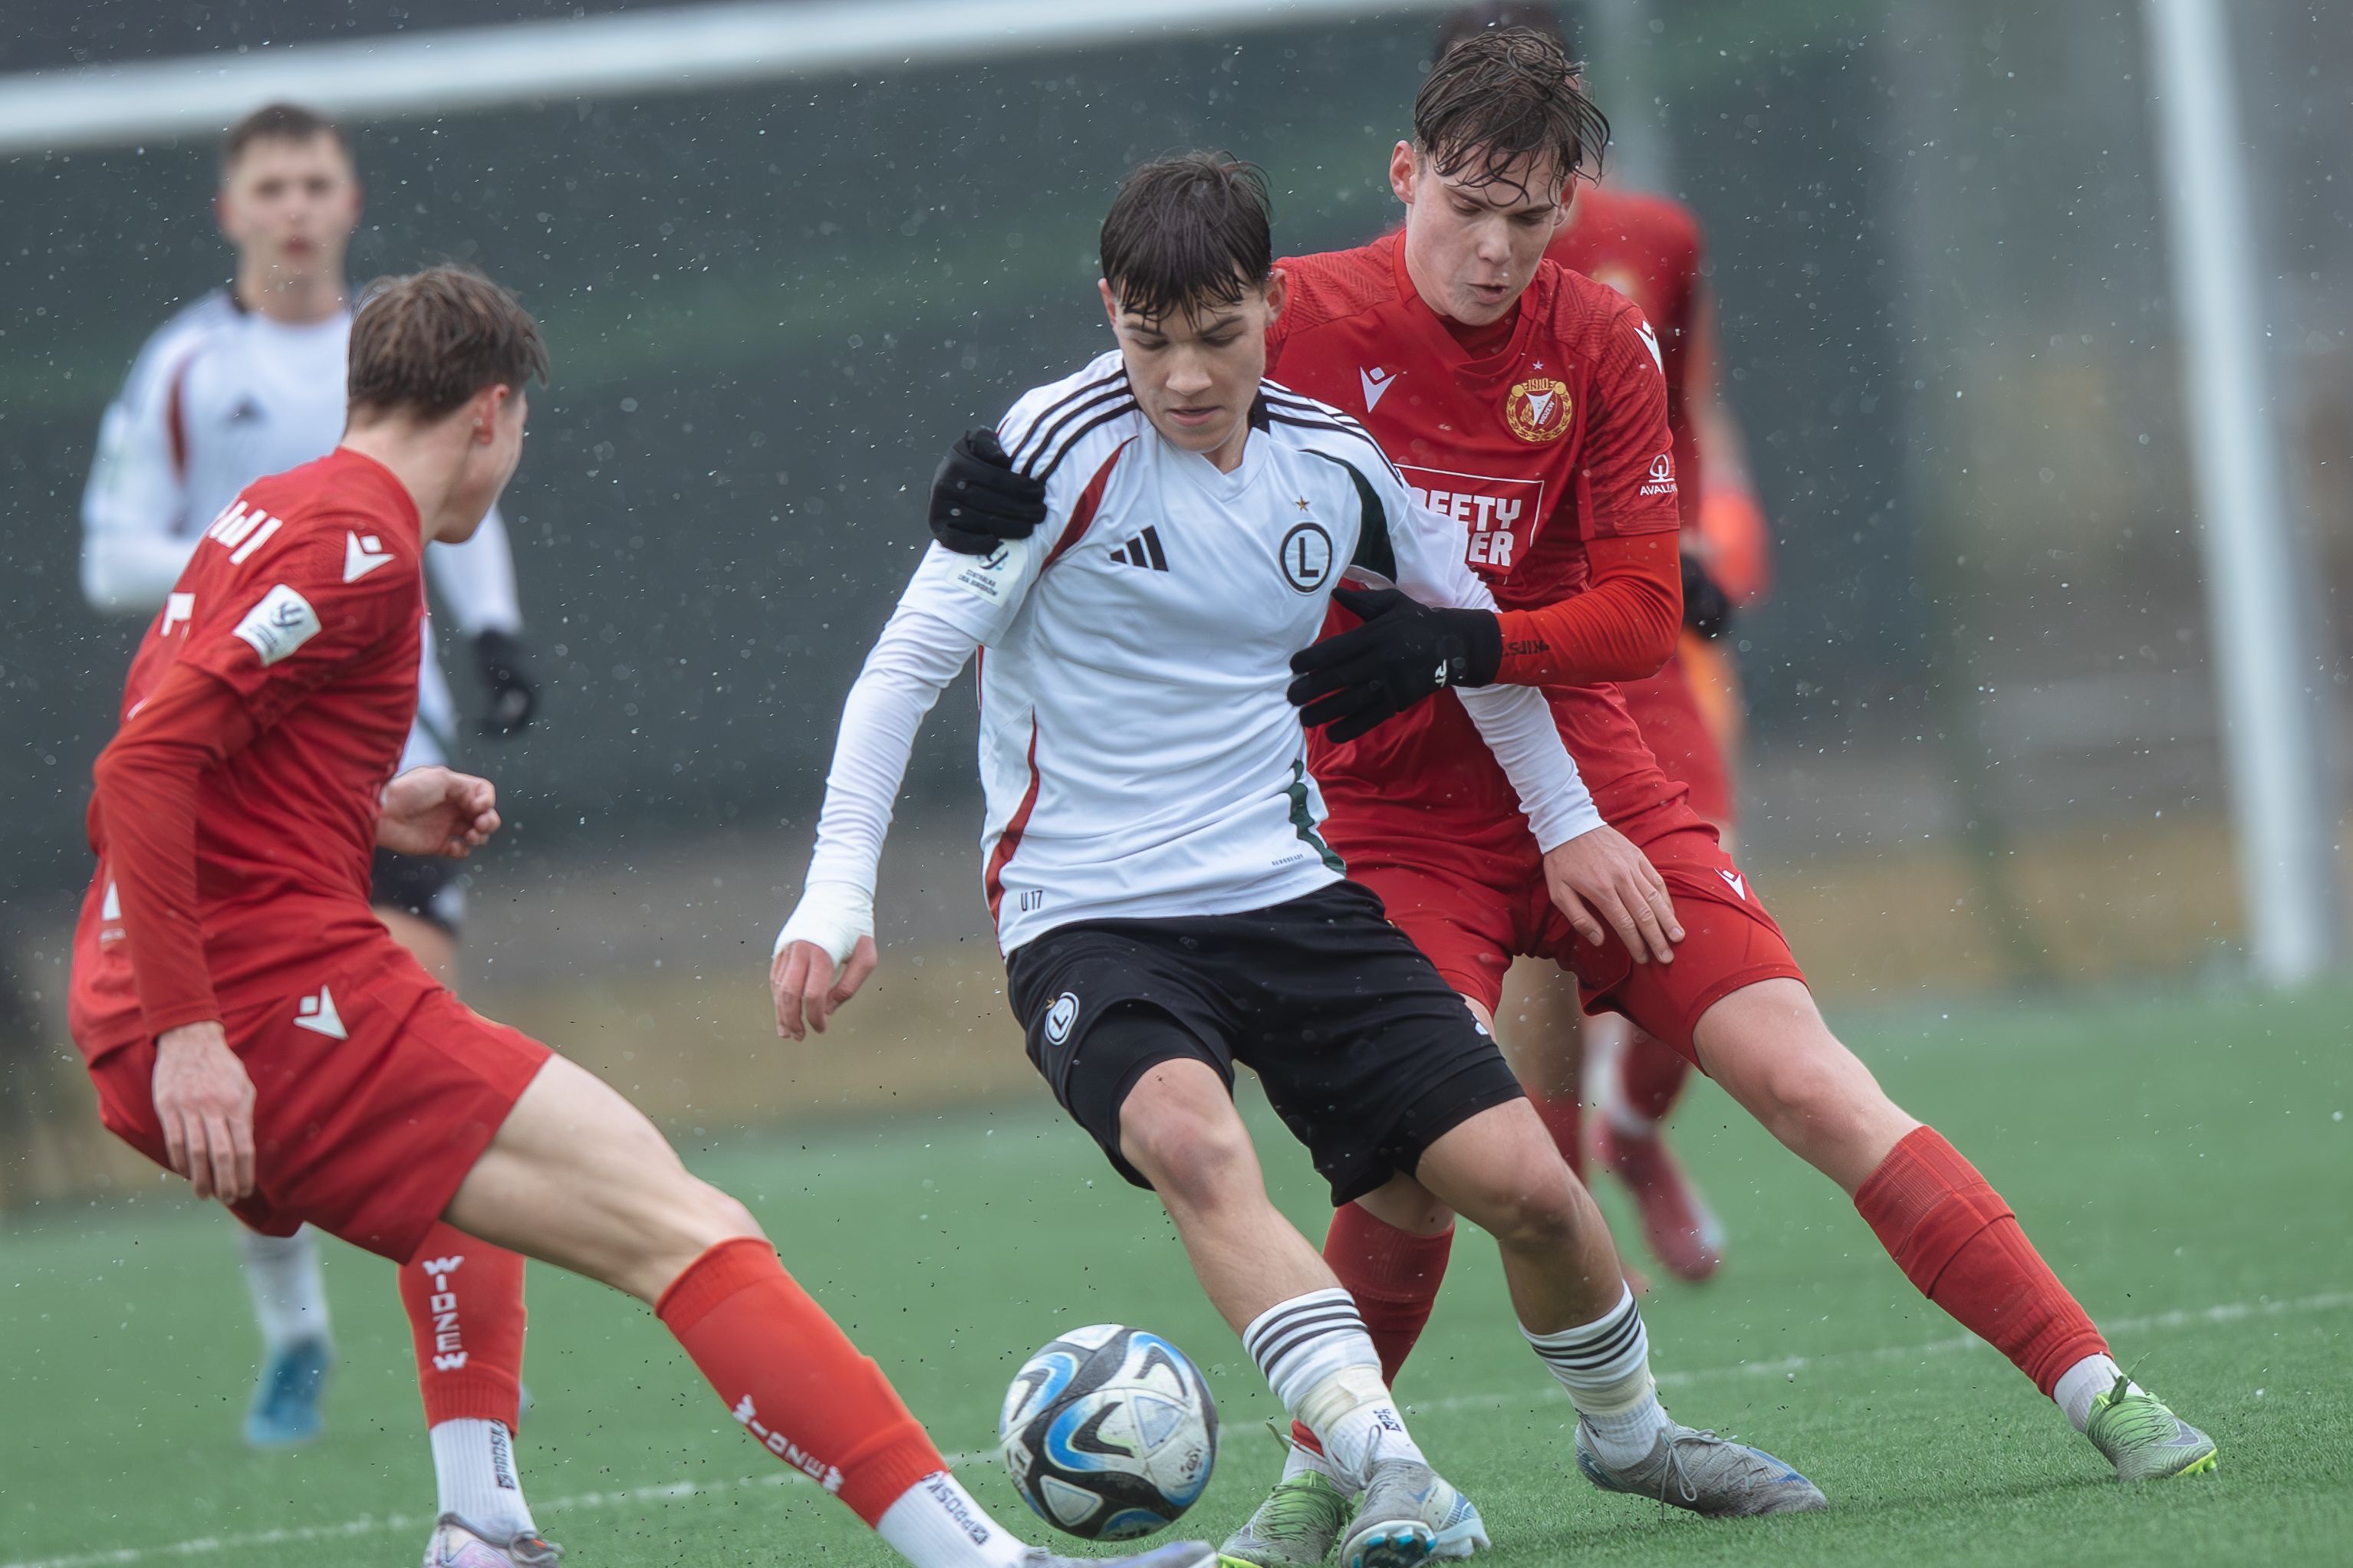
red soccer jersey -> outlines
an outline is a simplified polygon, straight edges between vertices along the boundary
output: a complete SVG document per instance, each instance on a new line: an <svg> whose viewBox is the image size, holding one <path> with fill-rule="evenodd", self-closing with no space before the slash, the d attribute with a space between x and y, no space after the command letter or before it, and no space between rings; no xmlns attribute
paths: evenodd
<svg viewBox="0 0 2353 1568"><path fill-rule="evenodd" d="M1702 243L1697 218L1682 204L1659 196L1588 184L1577 192L1568 219L1546 250L1547 259L1610 288L1635 303L1656 334L1666 386L1668 416L1684 524L1695 523L1701 497L1700 453L1689 416L1688 394L1703 384L1693 378L1710 374L1700 346Z"/></svg>
<svg viewBox="0 0 2353 1568"><path fill-rule="evenodd" d="M341 447L324 458L252 484L210 526L133 658L112 754L193 758L195 887L183 889L185 850L151 857L153 824L135 815L147 798L128 787L137 775L100 763L100 786L89 817L98 864L77 928L69 1010L71 1033L87 1058L171 1028L315 991L320 972L396 946L368 908L369 873L383 788L393 774L416 710L423 601L419 512L401 481L375 459ZM202 948L177 940L192 917ZM209 727L170 716L211 713Z"/></svg>
<svg viewBox="0 0 2353 1568"><path fill-rule="evenodd" d="M1359 248L1284 260L1289 301L1270 334L1270 377L1361 417L1427 504L1465 524L1467 558L1507 610L1543 608L1587 586L1588 538L1673 532L1680 522L1655 345L1638 309L1612 290L1546 262L1520 301L1517 325L1503 351L1474 361L1419 295L1407 272L1400 233ZM1525 837L1514 794L1451 692L1443 694L1344 746L1311 736L1312 764L1335 815L1393 823L1400 831L1489 842ZM1613 686L1551 689L1549 695L1566 742L1605 817L1620 825L1683 794L1659 770Z"/></svg>

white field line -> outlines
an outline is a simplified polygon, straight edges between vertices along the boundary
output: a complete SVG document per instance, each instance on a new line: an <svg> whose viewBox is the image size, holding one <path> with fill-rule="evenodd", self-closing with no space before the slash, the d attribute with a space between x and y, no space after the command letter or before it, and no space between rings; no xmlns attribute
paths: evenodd
<svg viewBox="0 0 2353 1568"><path fill-rule="evenodd" d="M308 1543L431 1529L432 1515L391 1513L364 1516L336 1523L195 1538L161 1545L120 1548L1 1563L0 1568L94 1568L201 1556L271 1545ZM1657 1378L1662 1386L1675 1387L1740 1375L1786 1375L1810 1368L1858 1362L1905 1362L1988 1347L1974 1336L1963 1334L1915 1345L1881 1347L1751 1362L1700 1370L1669 1372ZM2284 1300L2242 1301L2107 1321L2102 1331L2114 1336L2220 1325L2284 1316L2330 1312L2353 1308L2353 1290L2329 1292ZM807 1478L782 1466L757 1475L714 1481L684 1480L540 1500L533 1505L538 1514L607 1509L786 1485ZM1543 1397L1539 1384L1508 1393L1457 1395L1414 1403L1409 1414L1506 1406ZM994 1457L994 1449L945 1455L952 1466L965 1466Z"/></svg>

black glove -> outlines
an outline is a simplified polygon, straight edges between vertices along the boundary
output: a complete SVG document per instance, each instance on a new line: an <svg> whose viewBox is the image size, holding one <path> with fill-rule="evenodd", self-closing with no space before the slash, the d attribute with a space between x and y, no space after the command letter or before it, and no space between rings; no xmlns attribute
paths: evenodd
<svg viewBox="0 0 2353 1568"><path fill-rule="evenodd" d="M1721 637L1729 626L1735 609L1724 589L1710 576L1697 557L1687 552L1682 555L1683 625L1711 641Z"/></svg>
<svg viewBox="0 0 2353 1568"><path fill-rule="evenodd" d="M519 731L530 722L536 707L536 696L526 652L519 637L501 631L491 630L478 634L471 641L477 665L488 692L489 706L479 726L482 735L503 738Z"/></svg>
<svg viewBox="0 0 2353 1568"><path fill-rule="evenodd" d="M928 523L934 539L955 552L970 555L990 555L1006 541L1028 538L1047 516L1044 482L1016 473L993 428L970 431L952 447L936 472L930 494Z"/></svg>
<svg viewBox="0 0 2353 1568"><path fill-rule="evenodd" d="M1364 622L1294 653L1291 662L1295 677L1286 690L1307 726L1327 725L1326 737L1336 742L1353 740L1448 686L1485 687L1495 679L1503 654L1498 616L1489 611L1431 608L1394 589L1373 590L1343 586L1333 598Z"/></svg>

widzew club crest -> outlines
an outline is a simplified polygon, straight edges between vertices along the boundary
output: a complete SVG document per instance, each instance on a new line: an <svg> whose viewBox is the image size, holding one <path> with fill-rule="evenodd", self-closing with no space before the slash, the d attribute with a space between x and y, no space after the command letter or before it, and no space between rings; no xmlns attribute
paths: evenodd
<svg viewBox="0 0 2353 1568"><path fill-rule="evenodd" d="M1570 401L1565 383L1547 377L1534 377L1512 386L1503 407L1506 425L1517 437L1533 444L1547 444L1567 433L1570 426Z"/></svg>

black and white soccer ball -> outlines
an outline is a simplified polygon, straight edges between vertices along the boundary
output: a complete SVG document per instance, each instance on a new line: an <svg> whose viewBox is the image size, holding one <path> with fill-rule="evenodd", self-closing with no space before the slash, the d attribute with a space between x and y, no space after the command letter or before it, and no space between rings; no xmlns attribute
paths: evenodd
<svg viewBox="0 0 2353 1568"><path fill-rule="evenodd" d="M1006 1394L1000 1419L1001 1452L1017 1489L1038 1515L1060 1531L1088 1540L1128 1541L1165 1528L1184 1513L1206 1489L1215 1460L1219 1418L1199 1369L1171 1342L1149 1331L1112 1323L1071 1330L1048 1343L1026 1363Z"/></svg>

